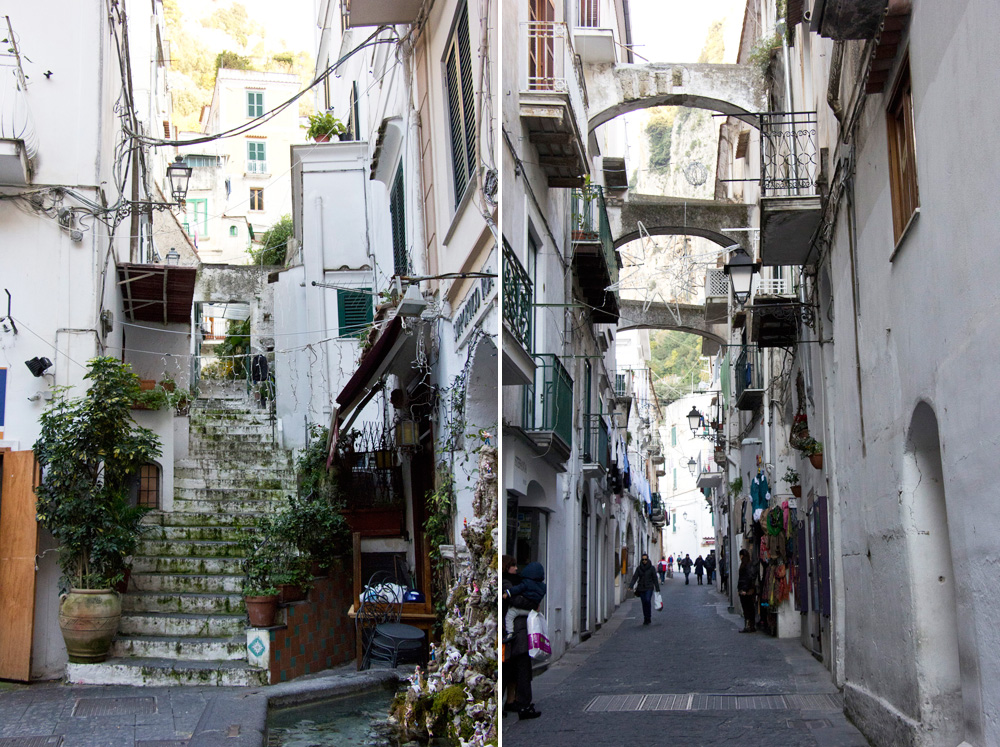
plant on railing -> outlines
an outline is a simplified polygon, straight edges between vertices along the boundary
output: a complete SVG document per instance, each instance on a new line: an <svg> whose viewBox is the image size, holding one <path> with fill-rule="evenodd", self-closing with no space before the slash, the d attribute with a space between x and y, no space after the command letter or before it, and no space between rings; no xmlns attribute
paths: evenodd
<svg viewBox="0 0 1000 747"><path fill-rule="evenodd" d="M762 76L767 73L771 63L774 52L782 46L782 35L776 30L769 35L764 36L757 40L753 45L747 59L747 63L758 70Z"/></svg>
<svg viewBox="0 0 1000 747"><path fill-rule="evenodd" d="M316 142L328 142L332 136L340 136L347 132L347 128L341 120L334 116L332 112L318 113L309 116L308 125L302 128L307 130L306 136Z"/></svg>

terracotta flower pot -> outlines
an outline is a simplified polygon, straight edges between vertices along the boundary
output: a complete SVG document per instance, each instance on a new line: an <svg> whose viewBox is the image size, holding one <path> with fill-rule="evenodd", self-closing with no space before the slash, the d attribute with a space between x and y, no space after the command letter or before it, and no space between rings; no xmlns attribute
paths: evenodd
<svg viewBox="0 0 1000 747"><path fill-rule="evenodd" d="M279 594L278 599L279 603L284 604L301 601L307 599L307 592L300 586L296 584L283 584L279 586Z"/></svg>
<svg viewBox="0 0 1000 747"><path fill-rule="evenodd" d="M278 603L278 595L268 595L266 596L246 596L244 599L250 622L251 627L269 627L274 625L277 613Z"/></svg>
<svg viewBox="0 0 1000 747"><path fill-rule="evenodd" d="M819 470L823 469L823 454L821 453L809 455L809 460L813 467Z"/></svg>
<svg viewBox="0 0 1000 747"><path fill-rule="evenodd" d="M59 608L59 624L66 646L70 663L100 663L108 657L112 640L118 628L121 615L121 599L112 589L91 590L85 589L72 589L62 596Z"/></svg>
<svg viewBox="0 0 1000 747"><path fill-rule="evenodd" d="M791 485L791 491L794 497L800 498L802 493L802 489L801 485Z"/></svg>

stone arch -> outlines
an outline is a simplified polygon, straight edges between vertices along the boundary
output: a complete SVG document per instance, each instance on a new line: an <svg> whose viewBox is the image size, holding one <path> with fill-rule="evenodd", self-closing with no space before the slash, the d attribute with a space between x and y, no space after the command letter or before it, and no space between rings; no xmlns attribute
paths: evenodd
<svg viewBox="0 0 1000 747"><path fill-rule="evenodd" d="M646 302L628 299L619 299L620 315L618 329L619 333L634 329L663 329L683 332L696 335L719 345L726 345L725 324L708 324L704 318L705 313L704 306L687 304L667 304L663 302Z"/></svg>
<svg viewBox="0 0 1000 747"><path fill-rule="evenodd" d="M965 737L957 596L957 582L949 533L948 510L943 474L937 418L931 405L921 401L914 410L909 427L902 464L901 517L907 545L915 646L917 702L922 730L935 736L926 745L950 746L963 742Z"/></svg>
<svg viewBox="0 0 1000 747"><path fill-rule="evenodd" d="M616 117L631 111L658 106L682 106L707 109L738 118L756 127L758 123L756 114L766 108L766 91L763 78L753 66L747 65L697 63L688 64L652 63L644 64L594 65L588 68L587 82L590 95L590 110L596 112L589 120L588 127L591 134L598 127Z"/></svg>

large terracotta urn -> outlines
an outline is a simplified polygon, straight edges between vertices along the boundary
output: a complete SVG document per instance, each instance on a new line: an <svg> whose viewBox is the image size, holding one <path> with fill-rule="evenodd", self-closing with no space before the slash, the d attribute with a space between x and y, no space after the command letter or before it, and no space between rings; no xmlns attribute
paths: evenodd
<svg viewBox="0 0 1000 747"><path fill-rule="evenodd" d="M59 609L59 623L65 642L70 663L96 663L104 661L108 656L113 638L117 631L121 615L121 600L119 595L111 589L70 589L69 593L62 594Z"/></svg>

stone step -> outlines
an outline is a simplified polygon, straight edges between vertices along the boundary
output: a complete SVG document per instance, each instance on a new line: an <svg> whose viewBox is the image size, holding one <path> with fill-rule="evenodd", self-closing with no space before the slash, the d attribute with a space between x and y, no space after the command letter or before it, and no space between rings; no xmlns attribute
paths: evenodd
<svg viewBox="0 0 1000 747"><path fill-rule="evenodd" d="M209 423L248 423L263 426L271 427L272 423L267 414L261 411L255 412L233 408L196 408L189 412L190 419L189 424L198 425Z"/></svg>
<svg viewBox="0 0 1000 747"><path fill-rule="evenodd" d="M245 661L181 661L157 658L112 658L100 664L68 664L66 670L66 682L74 684L153 686L215 686L254 687L267 685L269 677L267 670L252 667Z"/></svg>
<svg viewBox="0 0 1000 747"><path fill-rule="evenodd" d="M111 655L115 657L133 657L170 659L192 661L246 661L246 636L231 638L142 636L119 636L113 641Z"/></svg>
<svg viewBox="0 0 1000 747"><path fill-rule="evenodd" d="M242 575L241 558L185 556L148 556L138 555L133 558L132 575L148 573L211 575Z"/></svg>
<svg viewBox="0 0 1000 747"><path fill-rule="evenodd" d="M245 612L242 594L152 592L129 592L121 597L123 612L152 612L223 615L239 614Z"/></svg>
<svg viewBox="0 0 1000 747"><path fill-rule="evenodd" d="M209 418L189 425L189 431L192 437L197 436L210 436L221 435L226 436L249 435L258 435L272 438L273 434L272 423L247 419L239 419L233 420L229 419L215 420Z"/></svg>
<svg viewBox="0 0 1000 747"><path fill-rule="evenodd" d="M173 593L197 593L238 594L242 592L243 576L235 574L201 574L136 572L132 571L129 592L146 593L168 592Z"/></svg>
<svg viewBox="0 0 1000 747"><path fill-rule="evenodd" d="M197 488L183 487L175 489L174 498L208 500L214 499L221 500L239 498L254 498L258 500L283 500L288 494L287 490L255 487L226 486L222 487L211 486L203 488Z"/></svg>
<svg viewBox="0 0 1000 747"><path fill-rule="evenodd" d="M210 513L203 511L191 512L179 510L168 512L158 512L147 514L142 523L153 526L176 527L189 526L193 527L222 526L242 527L253 526L257 515L257 511L216 513Z"/></svg>
<svg viewBox="0 0 1000 747"><path fill-rule="evenodd" d="M175 499L175 505L178 509L188 513L203 513L209 515L224 515L231 512L240 513L252 512L257 513L275 513L282 505L279 501L261 500L247 498L229 500L207 499L203 500L191 499Z"/></svg>
<svg viewBox="0 0 1000 747"><path fill-rule="evenodd" d="M231 467L242 468L244 464L269 467L279 467L290 466L290 460L285 452L270 444L236 443L227 440L218 442L202 443L192 443L188 451L188 458L192 459L215 462L219 468Z"/></svg>
<svg viewBox="0 0 1000 747"><path fill-rule="evenodd" d="M252 479L248 479L248 474L235 471L228 475L206 475L203 471L196 475L185 469L186 476L175 476L175 491L185 489L228 488L253 488L261 490L283 490L294 489L295 483L294 473L287 470L275 470L267 476L257 471Z"/></svg>
<svg viewBox="0 0 1000 747"><path fill-rule="evenodd" d="M123 612L119 628L119 635L143 635L147 636L228 638L237 637L245 634L247 619L245 614L215 615L187 613Z"/></svg>
<svg viewBox="0 0 1000 747"><path fill-rule="evenodd" d="M200 540L237 542L242 532L239 527L231 526L149 526L143 534L143 538L149 540Z"/></svg>
<svg viewBox="0 0 1000 747"><path fill-rule="evenodd" d="M200 448L211 445L229 443L244 444L265 445L276 448L270 433L199 433L191 432L189 444L191 448Z"/></svg>
<svg viewBox="0 0 1000 747"><path fill-rule="evenodd" d="M217 478L230 479L242 477L246 481L252 481L276 477L294 477L295 471L291 459L277 459L259 460L249 464L233 467L218 462L200 454L197 458L193 457L177 460L175 464L175 478L180 479L213 479Z"/></svg>
<svg viewBox="0 0 1000 747"><path fill-rule="evenodd" d="M167 541L163 540L143 540L139 542L138 555L160 557L166 556L183 557L222 557L237 558L242 556L242 551L236 543L220 541L186 540Z"/></svg>

